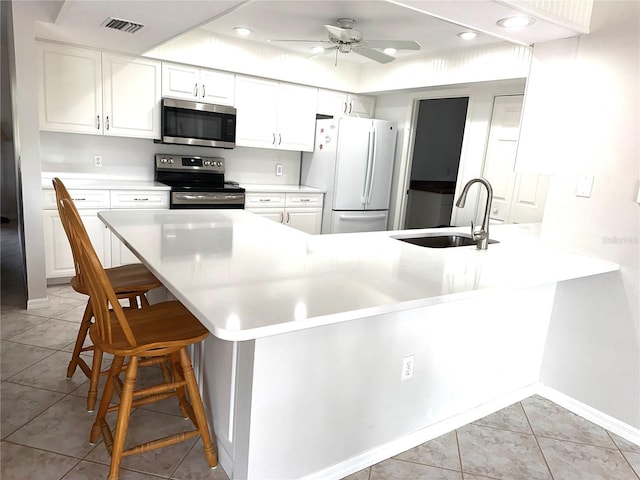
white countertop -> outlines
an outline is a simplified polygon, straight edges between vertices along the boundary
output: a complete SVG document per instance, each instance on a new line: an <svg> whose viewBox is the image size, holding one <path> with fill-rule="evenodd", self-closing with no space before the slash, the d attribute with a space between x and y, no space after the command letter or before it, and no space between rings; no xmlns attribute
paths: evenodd
<svg viewBox="0 0 640 480"><path fill-rule="evenodd" d="M84 175L59 173L59 174L52 173L42 174L42 185L43 189L53 189L52 178L57 177L61 179L67 189L98 190L170 190L170 187L165 184L151 180L146 180L103 178L89 177Z"/></svg>
<svg viewBox="0 0 640 480"><path fill-rule="evenodd" d="M245 184L241 183L240 186L244 188L248 193L259 192L274 192L297 193L325 193L324 189L303 185L285 185L263 184Z"/></svg>
<svg viewBox="0 0 640 480"><path fill-rule="evenodd" d="M99 216L116 234L200 320L215 336L226 340L241 341L343 321L467 298L487 289L511 289L528 287L618 270L619 266L614 263L555 250L544 246L523 227L517 225L492 227L491 237L501 241L482 252L474 246L439 249L419 247L393 239L391 235L414 235L419 232L469 231L461 228L327 235L309 235L242 210L142 210L101 212Z"/></svg>

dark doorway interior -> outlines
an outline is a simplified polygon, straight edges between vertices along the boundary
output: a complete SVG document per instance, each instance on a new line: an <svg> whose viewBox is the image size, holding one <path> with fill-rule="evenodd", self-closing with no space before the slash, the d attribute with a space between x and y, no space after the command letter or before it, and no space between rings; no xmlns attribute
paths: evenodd
<svg viewBox="0 0 640 480"><path fill-rule="evenodd" d="M469 98L464 96L456 98L428 99L419 101L419 108L411 170L408 204L405 220L405 228L423 228L448 226L450 222L464 132Z"/></svg>

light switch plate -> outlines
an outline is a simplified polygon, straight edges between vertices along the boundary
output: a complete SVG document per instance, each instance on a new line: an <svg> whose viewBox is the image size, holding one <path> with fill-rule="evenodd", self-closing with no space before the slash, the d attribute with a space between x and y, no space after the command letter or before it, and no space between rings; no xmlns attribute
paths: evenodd
<svg viewBox="0 0 640 480"><path fill-rule="evenodd" d="M591 175L579 175L578 179L576 191L576 196L589 198L591 195L594 177Z"/></svg>
<svg viewBox="0 0 640 480"><path fill-rule="evenodd" d="M283 168L282 164L276 164L276 176L282 176L283 172Z"/></svg>

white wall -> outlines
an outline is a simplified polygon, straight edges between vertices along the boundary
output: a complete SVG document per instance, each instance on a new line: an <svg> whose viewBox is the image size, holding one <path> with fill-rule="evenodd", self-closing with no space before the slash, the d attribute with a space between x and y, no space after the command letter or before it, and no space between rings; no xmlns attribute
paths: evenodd
<svg viewBox="0 0 640 480"><path fill-rule="evenodd" d="M229 150L214 148L159 144L147 139L99 136L50 132L40 132L42 172L61 173L115 179L129 179L154 180L154 154L159 153L221 157L226 160L225 179L250 184L298 184L300 172L300 152L285 151L239 147ZM93 155L101 155L103 159L103 167L97 168L93 166ZM283 165L283 176L275 176L277 162Z"/></svg>
<svg viewBox="0 0 640 480"><path fill-rule="evenodd" d="M538 84L542 90L532 92L547 110L550 117L562 112L562 135L547 137L544 123L530 123L526 133L538 146L537 154L553 156L559 149L567 153L564 158L553 157L560 164L551 180L542 229L543 239L574 251L621 263L620 273L559 286L551 323L541 380L547 385L633 427L640 428L640 208L635 201L640 183L640 145L638 141L638 127L640 123L640 2L598 0L594 3L591 34L581 38L574 49L555 44L556 56L549 55L550 45L540 45L547 61L561 65L565 57L569 68L562 69L576 82L556 81L552 69L540 68L532 72L530 87ZM575 197L577 175L582 173L595 176L591 198ZM517 156L531 154L528 150L519 151ZM565 98L563 104L557 105L557 98Z"/></svg>

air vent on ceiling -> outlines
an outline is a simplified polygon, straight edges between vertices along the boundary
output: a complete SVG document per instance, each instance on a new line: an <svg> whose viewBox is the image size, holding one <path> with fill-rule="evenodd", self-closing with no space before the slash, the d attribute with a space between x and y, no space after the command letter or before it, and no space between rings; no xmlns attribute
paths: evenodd
<svg viewBox="0 0 640 480"><path fill-rule="evenodd" d="M109 17L103 24L104 27L128 33L134 33L140 30L145 25L137 23L131 21Z"/></svg>

